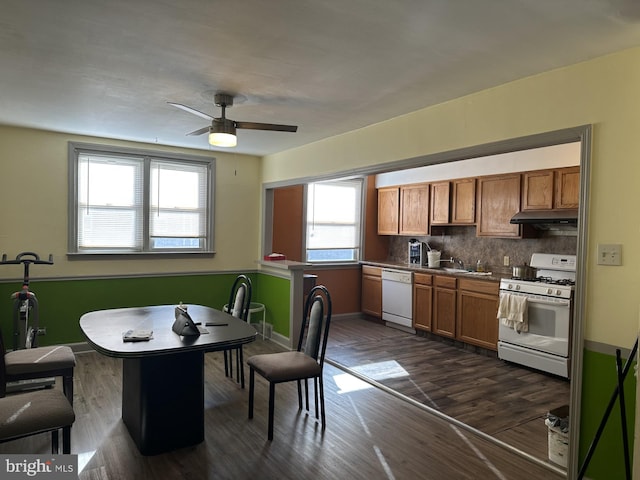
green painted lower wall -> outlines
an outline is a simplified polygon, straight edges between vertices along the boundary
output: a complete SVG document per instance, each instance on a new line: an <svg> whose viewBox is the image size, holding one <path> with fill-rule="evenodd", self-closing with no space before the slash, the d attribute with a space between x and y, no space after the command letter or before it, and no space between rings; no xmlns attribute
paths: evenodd
<svg viewBox="0 0 640 480"><path fill-rule="evenodd" d="M616 358L611 355L590 351L585 348L583 362L583 381L579 451L580 465L582 465L617 383ZM625 466L623 450L621 415L619 402L616 402L587 470L586 477L595 480L607 480L619 478L625 478ZM636 397L636 380L633 367L629 372L624 383L624 387L629 445L629 456L633 459L633 445Z"/></svg>
<svg viewBox="0 0 640 480"><path fill-rule="evenodd" d="M38 299L40 311L40 327L46 327L47 334L38 338L39 345L66 344L85 341L79 327L79 319L86 312L103 309L161 304L200 304L220 309L228 302L229 291L237 273L185 275L125 278L45 280L32 280L30 287ZM252 287L252 301L266 304L267 322L272 323L276 332L287 335L289 330L289 280L258 273L251 273ZM0 299L6 299L0 305L0 325L7 347L12 345L13 302L10 297L12 293L20 290L21 282L10 283L0 283Z"/></svg>
<svg viewBox="0 0 640 480"><path fill-rule="evenodd" d="M259 273L258 276L259 294L255 296L257 302L264 303L266 307L267 322L273 324L273 331L289 338L290 326L290 280L285 278Z"/></svg>

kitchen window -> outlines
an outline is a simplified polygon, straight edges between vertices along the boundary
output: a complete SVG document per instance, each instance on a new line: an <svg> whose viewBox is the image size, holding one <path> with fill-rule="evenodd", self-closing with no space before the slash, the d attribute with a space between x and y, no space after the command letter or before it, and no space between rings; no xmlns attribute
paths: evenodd
<svg viewBox="0 0 640 480"><path fill-rule="evenodd" d="M94 145L72 144L69 149L70 199L69 254L112 254L213 252L213 186L215 159Z"/></svg>
<svg viewBox="0 0 640 480"><path fill-rule="evenodd" d="M360 254L361 237L362 179L354 179L311 183L307 185L306 256L306 262L332 262L355 261L359 260Z"/></svg>

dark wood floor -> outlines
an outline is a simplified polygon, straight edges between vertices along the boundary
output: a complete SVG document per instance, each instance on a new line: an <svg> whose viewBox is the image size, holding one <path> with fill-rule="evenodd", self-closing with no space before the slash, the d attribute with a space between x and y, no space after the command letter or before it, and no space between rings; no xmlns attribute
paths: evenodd
<svg viewBox="0 0 640 480"><path fill-rule="evenodd" d="M75 410L77 418L72 431L72 453L79 454L80 480L157 479L283 479L304 478L331 479L479 479L562 479L562 475L527 460L430 414L377 388L352 389L355 378L330 365L325 366L327 428L324 434L313 417L298 413L295 384L279 384L276 389L275 441L267 442L267 384L260 378L256 378L256 405L254 420L247 420L247 392L224 376L221 353L207 353L205 363L205 441L199 445L156 456L144 457L139 454L121 420L121 361L90 352L78 355L75 377ZM0 453L47 453L50 447L47 434L0 445ZM281 350L269 341L259 340L245 347L245 355ZM337 328L333 332L346 334L345 330Z"/></svg>
<svg viewBox="0 0 640 480"><path fill-rule="evenodd" d="M464 350L454 345L403 332L368 320L350 318L335 320L332 325L327 357L339 364L354 369L358 372L372 377L384 385L513 446L526 453L548 462L548 429L544 423L547 411L562 405L568 405L570 384L566 380L504 362L498 359Z"/></svg>

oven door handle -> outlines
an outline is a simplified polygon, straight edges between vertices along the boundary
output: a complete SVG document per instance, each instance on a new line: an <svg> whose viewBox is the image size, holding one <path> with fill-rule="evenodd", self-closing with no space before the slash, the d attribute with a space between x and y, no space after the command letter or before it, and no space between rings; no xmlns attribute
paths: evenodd
<svg viewBox="0 0 640 480"><path fill-rule="evenodd" d="M570 302L569 300L555 301L546 301L541 299L531 298L527 298L528 303L552 306L568 307L570 306ZM527 295L522 295L525 296Z"/></svg>

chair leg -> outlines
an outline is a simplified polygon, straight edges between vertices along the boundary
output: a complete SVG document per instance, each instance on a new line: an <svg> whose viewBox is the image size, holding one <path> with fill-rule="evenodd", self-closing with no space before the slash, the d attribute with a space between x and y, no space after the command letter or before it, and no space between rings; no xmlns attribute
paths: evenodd
<svg viewBox="0 0 640 480"><path fill-rule="evenodd" d="M315 418L317 419L319 418L318 413L318 378L314 376L314 391L315 411Z"/></svg>
<svg viewBox="0 0 640 480"><path fill-rule="evenodd" d="M228 377L229 377L228 355L228 351L226 350L223 351L224 360L224 364L225 376Z"/></svg>
<svg viewBox="0 0 640 480"><path fill-rule="evenodd" d="M241 367L240 354L240 349L236 347L235 351L236 355L235 354L236 360L236 379L237 383L240 383L240 371Z"/></svg>
<svg viewBox="0 0 640 480"><path fill-rule="evenodd" d="M59 442L58 429L56 429L51 432L51 453L54 454L58 454L59 452Z"/></svg>
<svg viewBox="0 0 640 480"><path fill-rule="evenodd" d="M71 452L71 426L66 426L62 428L63 444L63 454L70 454Z"/></svg>
<svg viewBox="0 0 640 480"><path fill-rule="evenodd" d="M301 380L299 379L297 380L297 384L298 398L299 410L302 410L302 391L301 386L302 388Z"/></svg>
<svg viewBox="0 0 640 480"><path fill-rule="evenodd" d="M324 390L323 384L323 380L322 373L321 375L318 379L319 383L320 401L321 413L321 421L323 430L324 430L326 425L325 414Z"/></svg>
<svg viewBox="0 0 640 480"><path fill-rule="evenodd" d="M71 374L63 377L63 391L69 402L72 407L73 405L74 387L73 372Z"/></svg>
<svg viewBox="0 0 640 480"><path fill-rule="evenodd" d="M243 350L242 346L238 348L239 363L238 368L238 369L240 373L241 384L241 388L244 389L245 387L244 366L243 354Z"/></svg>
<svg viewBox="0 0 640 480"><path fill-rule="evenodd" d="M308 383L308 379L305 378L304 380L305 388L305 400L306 410L309 411L309 402Z"/></svg>
<svg viewBox="0 0 640 480"><path fill-rule="evenodd" d="M253 418L254 396L254 378L255 376L254 369L250 367L249 380L249 405L248 418L251 419Z"/></svg>
<svg viewBox="0 0 640 480"><path fill-rule="evenodd" d="M274 413L275 391L275 383L270 382L269 389L269 402L268 425L268 440L273 440L273 433Z"/></svg>

